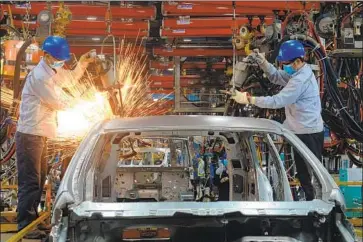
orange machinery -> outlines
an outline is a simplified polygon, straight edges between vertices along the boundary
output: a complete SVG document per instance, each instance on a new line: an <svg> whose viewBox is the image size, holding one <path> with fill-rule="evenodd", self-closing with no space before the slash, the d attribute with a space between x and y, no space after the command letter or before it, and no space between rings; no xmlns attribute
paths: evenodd
<svg viewBox="0 0 363 242"><path fill-rule="evenodd" d="M11 78L14 75L16 58L19 51L24 42L25 41L17 40L8 40L4 42L5 57L3 69L1 71L3 76ZM27 48L25 58L23 61L28 65L26 66L35 66L41 59L44 53L43 52L39 47L38 43L34 42ZM21 73L21 77L24 78L26 74L26 73L22 71Z"/></svg>

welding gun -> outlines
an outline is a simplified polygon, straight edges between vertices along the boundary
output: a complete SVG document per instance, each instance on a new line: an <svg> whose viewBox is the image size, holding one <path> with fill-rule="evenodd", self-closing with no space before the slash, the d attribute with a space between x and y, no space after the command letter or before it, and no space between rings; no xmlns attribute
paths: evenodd
<svg viewBox="0 0 363 242"><path fill-rule="evenodd" d="M92 71L95 73L94 78L94 82L98 89L103 90L104 90L108 89L116 84L117 84L117 80L115 80L115 66L113 62L112 58L109 57L104 55L97 55L96 51L91 51L90 53L90 57L95 57L95 61L92 65Z"/></svg>

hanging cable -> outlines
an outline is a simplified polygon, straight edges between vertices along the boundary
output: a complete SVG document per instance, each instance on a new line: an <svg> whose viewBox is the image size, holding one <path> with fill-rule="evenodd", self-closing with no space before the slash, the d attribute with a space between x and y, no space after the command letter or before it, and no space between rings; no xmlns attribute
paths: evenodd
<svg viewBox="0 0 363 242"><path fill-rule="evenodd" d="M234 45L232 41L233 51L233 60L232 67L233 65L232 72L232 94L234 94L235 88L235 74L236 58L236 48L235 43ZM235 20L236 22L236 15L235 2L233 2L233 22L234 28L233 35L235 35L236 29Z"/></svg>

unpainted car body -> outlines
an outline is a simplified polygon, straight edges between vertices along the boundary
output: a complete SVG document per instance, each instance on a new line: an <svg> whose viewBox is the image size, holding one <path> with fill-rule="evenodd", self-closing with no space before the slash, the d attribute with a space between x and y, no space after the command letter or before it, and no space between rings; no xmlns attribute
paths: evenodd
<svg viewBox="0 0 363 242"><path fill-rule="evenodd" d="M161 116L157 117L128 118L105 121L94 127L83 141L71 161L57 194L53 211L51 240L56 241L137 241L144 240L201 241L356 241L355 236L351 226L344 216L344 199L338 187L330 175L319 161L311 152L296 136L276 122L270 120L247 118L212 116ZM196 192L198 185L191 185L192 178L189 166L193 159L190 147L185 146L185 139L192 136L217 137L229 145L227 151L229 159L228 172L230 187L229 202L204 202L209 200L190 201L190 189ZM178 147L183 147L183 166L159 167L128 167L118 168L111 160L118 160L112 151L119 150L119 144L124 140L140 139L144 137L158 139L165 138L182 140ZM275 145L274 136L282 137L304 157L313 174L317 197L314 201L294 201L284 166ZM275 175L267 176L259 161L254 143L259 136L268 147L273 161L267 168L274 171ZM160 184L156 184L156 178L150 184L146 184L148 174L159 179ZM125 190L129 184L133 189L124 193L117 191L119 185ZM134 178L142 176L145 182L141 184ZM127 176L132 176L131 185L125 180ZM107 154L104 159L105 149ZM242 181L238 177L243 176Z"/></svg>

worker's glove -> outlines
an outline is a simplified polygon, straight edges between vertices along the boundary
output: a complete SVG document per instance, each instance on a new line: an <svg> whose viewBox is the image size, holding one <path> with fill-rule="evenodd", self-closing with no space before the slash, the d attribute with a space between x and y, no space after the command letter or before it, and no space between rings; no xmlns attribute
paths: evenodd
<svg viewBox="0 0 363 242"><path fill-rule="evenodd" d="M244 104L254 104L255 102L255 98L250 96L249 93L245 92L240 92L236 90L235 90L231 98L232 99L236 101L237 103Z"/></svg>
<svg viewBox="0 0 363 242"><path fill-rule="evenodd" d="M80 57L79 62L82 68L87 68L90 62L91 63L95 61L94 52L93 50L90 51L84 54Z"/></svg>
<svg viewBox="0 0 363 242"><path fill-rule="evenodd" d="M227 182L229 179L229 177L225 177L221 179L220 182L223 183Z"/></svg>
<svg viewBox="0 0 363 242"><path fill-rule="evenodd" d="M268 67L268 63L269 64L265 57L265 53L259 53L259 51L257 50L253 50L255 51L248 56L248 57L252 59L257 62L257 63L263 71L267 71Z"/></svg>
<svg viewBox="0 0 363 242"><path fill-rule="evenodd" d="M264 53L253 53L254 56L255 54L255 59L258 64L261 65L262 65L266 62L268 61L265 59L265 57Z"/></svg>

